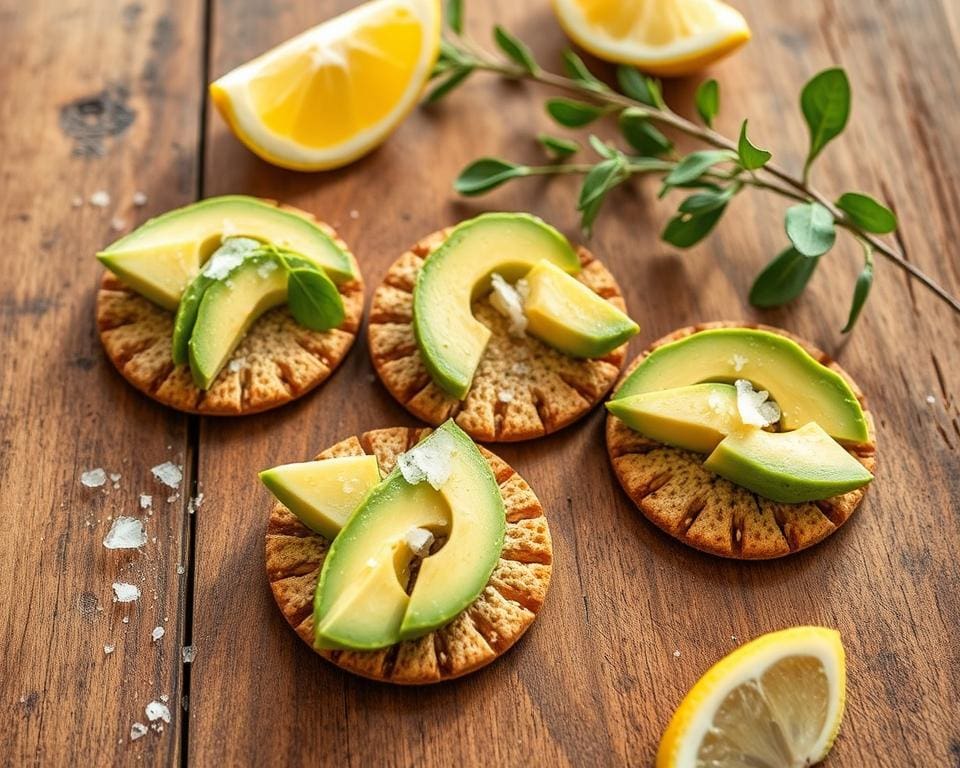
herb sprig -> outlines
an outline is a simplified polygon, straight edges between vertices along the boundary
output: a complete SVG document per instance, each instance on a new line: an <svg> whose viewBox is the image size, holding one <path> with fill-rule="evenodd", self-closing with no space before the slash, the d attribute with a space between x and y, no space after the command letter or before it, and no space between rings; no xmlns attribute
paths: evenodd
<svg viewBox="0 0 960 768"><path fill-rule="evenodd" d="M809 184L813 162L846 127L851 107L851 88L843 69L830 68L814 76L801 90L800 107L811 137L801 177L772 162L771 152L754 144L748 133L748 120L743 120L736 142L712 129L720 107L720 89L716 80L707 80L696 90L695 105L703 126L681 116L664 103L660 82L629 66L616 69L617 91L595 76L577 54L567 49L562 56L566 76L543 70L527 45L499 25L492 32L500 56L481 48L464 30L463 0L446 0L447 31L433 75L436 84L426 97L427 103L442 99L476 72L486 72L514 80L525 80L566 90L578 98L555 97L545 100L546 113L560 126L577 130L612 115L629 150L625 151L590 135L587 142L598 159L579 163L568 161L583 149L580 141L543 134L536 137L553 163L535 166L484 156L466 166L454 182L455 190L465 196L481 195L511 180L533 176L578 174L584 177L577 202L582 228L588 236L609 192L635 175L651 174L662 178L660 198L675 190L690 190L660 234L663 240L683 249L697 244L712 231L735 196L749 188L773 193L795 202L786 212L784 226L790 245L763 268L750 290L749 301L760 308L782 305L800 296L822 257L834 246L838 228L847 231L862 247L865 262L855 285L845 333L853 328L872 287L875 252L895 264L960 313L960 301L909 261L898 248L877 237L895 232L898 218L888 207L866 194L848 191L833 201ZM710 147L681 156L660 127L680 132Z"/></svg>

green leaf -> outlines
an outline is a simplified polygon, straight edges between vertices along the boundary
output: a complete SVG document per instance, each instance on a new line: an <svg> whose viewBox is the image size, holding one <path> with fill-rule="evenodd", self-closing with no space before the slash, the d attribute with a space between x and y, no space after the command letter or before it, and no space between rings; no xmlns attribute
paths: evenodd
<svg viewBox="0 0 960 768"><path fill-rule="evenodd" d="M298 267L288 271L288 291L287 302L294 319L300 324L312 330L321 331L339 326L344 320L345 314L342 299L335 285L323 271L314 267Z"/></svg>
<svg viewBox="0 0 960 768"><path fill-rule="evenodd" d="M570 77L588 89L600 92L609 92L610 90L607 85L594 76L583 61L582 58L570 49L565 49L562 54L565 68Z"/></svg>
<svg viewBox="0 0 960 768"><path fill-rule="evenodd" d="M711 190L697 193L688 197L679 205L678 212L696 215L701 215L725 206L740 188L732 185L725 188L719 188L715 191Z"/></svg>
<svg viewBox="0 0 960 768"><path fill-rule="evenodd" d="M725 209L725 205L721 206L698 215L693 215L689 213L679 213L669 220L661 235L661 239L677 247L686 248L693 246L709 234L721 217Z"/></svg>
<svg viewBox="0 0 960 768"><path fill-rule="evenodd" d="M869 294L873 281L873 261L868 259L856 281L853 298L850 311L846 325L842 330L843 333L847 333L852 330L857 320Z"/></svg>
<svg viewBox="0 0 960 768"><path fill-rule="evenodd" d="M494 29L494 40L503 53L527 72L533 74L537 72L539 68L529 48L521 41L509 33L501 25L496 25Z"/></svg>
<svg viewBox="0 0 960 768"><path fill-rule="evenodd" d="M747 127L748 121L745 119L742 124L738 144L738 153L741 166L748 171L756 170L764 166L772 157L771 153L765 150L758 148L750 142L747 136Z"/></svg>
<svg viewBox="0 0 960 768"><path fill-rule="evenodd" d="M643 75L640 71L633 67L622 65L617 68L616 73L617 81L622 92L629 97L649 106L655 107L660 106L650 86L655 82Z"/></svg>
<svg viewBox="0 0 960 768"><path fill-rule="evenodd" d="M616 149L603 142L599 137L591 134L588 140L594 151L603 158L610 159L615 157L617 153Z"/></svg>
<svg viewBox="0 0 960 768"><path fill-rule="evenodd" d="M804 256L811 257L819 256L830 250L836 239L835 221L829 210L818 202L793 205L786 211L785 224L786 232L795 249Z"/></svg>
<svg viewBox="0 0 960 768"><path fill-rule="evenodd" d="M649 156L659 156L669 151L673 146L671 141L665 136L646 118L644 110L631 107L622 111L619 118L619 126L622 134L629 144L642 155Z"/></svg>
<svg viewBox="0 0 960 768"><path fill-rule="evenodd" d="M453 184L455 191L464 196L473 196L485 193L499 186L509 180L527 175L527 167L495 158L480 158L463 169Z"/></svg>
<svg viewBox="0 0 960 768"><path fill-rule="evenodd" d="M548 155L555 159L564 159L574 154L580 150L581 146L577 141L549 135L541 132L537 137L538 142L543 146Z"/></svg>
<svg viewBox="0 0 960 768"><path fill-rule="evenodd" d="M610 159L603 160L592 168L585 177L576 208L581 212L581 226L585 233L589 234L598 213L608 192L627 178L630 174L625 171L625 161L621 155Z"/></svg>
<svg viewBox="0 0 960 768"><path fill-rule="evenodd" d="M604 114L605 110L601 107L587 103L565 98L553 98L546 101L546 108L548 113L557 123L566 127L576 128L584 126L592 122Z"/></svg>
<svg viewBox="0 0 960 768"><path fill-rule="evenodd" d="M848 120L851 102L850 84L844 70L837 68L826 70L816 75L806 84L801 93L800 105L810 133L810 144L805 165L805 172L825 146L843 130Z"/></svg>
<svg viewBox="0 0 960 768"><path fill-rule="evenodd" d="M844 212L855 225L868 232L880 234L886 234L895 230L898 225L897 219L894 213L876 200L866 195L857 193L845 193L836 202L837 207Z"/></svg>
<svg viewBox="0 0 960 768"><path fill-rule="evenodd" d="M445 16L447 27L458 36L463 33L463 0L446 0L445 7Z"/></svg>
<svg viewBox="0 0 960 768"><path fill-rule="evenodd" d="M731 154L723 150L704 150L691 153L683 158L664 179L664 189L674 186L691 182L698 178L705 172L717 164L731 159Z"/></svg>
<svg viewBox="0 0 960 768"><path fill-rule="evenodd" d="M794 299L801 294L817 266L820 257L808 258L791 247L786 249L771 261L758 276L750 290L749 302L756 307L765 308L780 306Z"/></svg>
<svg viewBox="0 0 960 768"><path fill-rule="evenodd" d="M428 104L436 103L457 87L473 73L473 66L462 66L451 70L452 74L435 87L426 97L424 101Z"/></svg>
<svg viewBox="0 0 960 768"><path fill-rule="evenodd" d="M716 80L710 79L700 84L696 91L695 98L695 102L697 110L705 125L712 128L713 120L719 112L719 87Z"/></svg>

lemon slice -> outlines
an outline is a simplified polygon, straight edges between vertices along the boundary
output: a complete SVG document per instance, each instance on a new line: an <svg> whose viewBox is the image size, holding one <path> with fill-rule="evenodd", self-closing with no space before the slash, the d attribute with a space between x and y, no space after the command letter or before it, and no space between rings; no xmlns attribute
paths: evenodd
<svg viewBox="0 0 960 768"><path fill-rule="evenodd" d="M440 0L372 0L301 34L224 75L210 86L210 96L240 141L268 162L298 170L318 170L343 166L374 148L390 134L416 103L436 59L440 40Z"/></svg>
<svg viewBox="0 0 960 768"><path fill-rule="evenodd" d="M601 59L632 65L656 75L677 76L693 73L731 52L750 38L750 30L743 16L735 9L718 0L552 0L559 20L569 37L582 47Z"/></svg>
<svg viewBox="0 0 960 768"><path fill-rule="evenodd" d="M798 768L820 762L828 754L839 729L845 704L845 657L839 633L832 629L804 626L767 634L737 649L712 667L691 689L675 713L661 741L656 762L656 768Z"/></svg>

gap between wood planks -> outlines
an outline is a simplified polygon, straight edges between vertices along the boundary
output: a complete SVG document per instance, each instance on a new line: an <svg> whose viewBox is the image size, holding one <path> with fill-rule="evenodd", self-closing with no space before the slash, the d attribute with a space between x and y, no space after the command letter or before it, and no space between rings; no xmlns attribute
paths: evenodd
<svg viewBox="0 0 960 768"><path fill-rule="evenodd" d="M208 84L210 79L213 0L204 0L202 14L202 38L200 72L200 106L198 122L197 167L195 199L201 201L205 194L206 140L209 105ZM183 634L181 647L193 646L193 625L196 570L196 511L187 515L186 528L187 567L185 588L182 596L183 614ZM201 417L191 413L187 418L187 454L185 463L186 475L185 485L190 499L197 499L200 492L199 469ZM192 664L183 663L181 655L182 672L180 705L179 764L185 768L189 765L190 700Z"/></svg>

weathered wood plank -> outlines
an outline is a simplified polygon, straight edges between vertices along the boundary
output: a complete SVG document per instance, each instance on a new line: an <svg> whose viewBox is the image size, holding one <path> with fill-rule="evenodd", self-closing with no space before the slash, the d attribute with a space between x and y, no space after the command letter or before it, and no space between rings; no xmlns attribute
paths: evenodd
<svg viewBox="0 0 960 768"><path fill-rule="evenodd" d="M0 765L175 764L179 757L180 613L184 577L177 575L177 563L185 562L184 499L167 504L170 492L151 477L150 467L167 460L184 463L187 445L186 420L146 400L125 383L102 354L94 323L93 301L100 271L92 254L117 236L111 221L123 230L162 210L190 201L195 195L200 84L199 2L0 3L0 219L4 234L3 277L0 281L0 403L0 503L6 518L0 538L0 611L5 629L0 640ZM108 551L101 545L114 517L121 515L145 516L148 541L141 551ZM144 706L167 695L174 722L131 744L131 723L146 721ZM80 472L97 467L121 474L117 487L87 488L79 483ZM136 604L113 603L112 582L133 582L143 594ZM154 515L139 510L139 493L154 495ZM110 203L100 209L87 201L100 190L109 193ZM136 190L149 196L145 207L132 203ZM164 626L166 636L153 644L150 631Z"/></svg>

